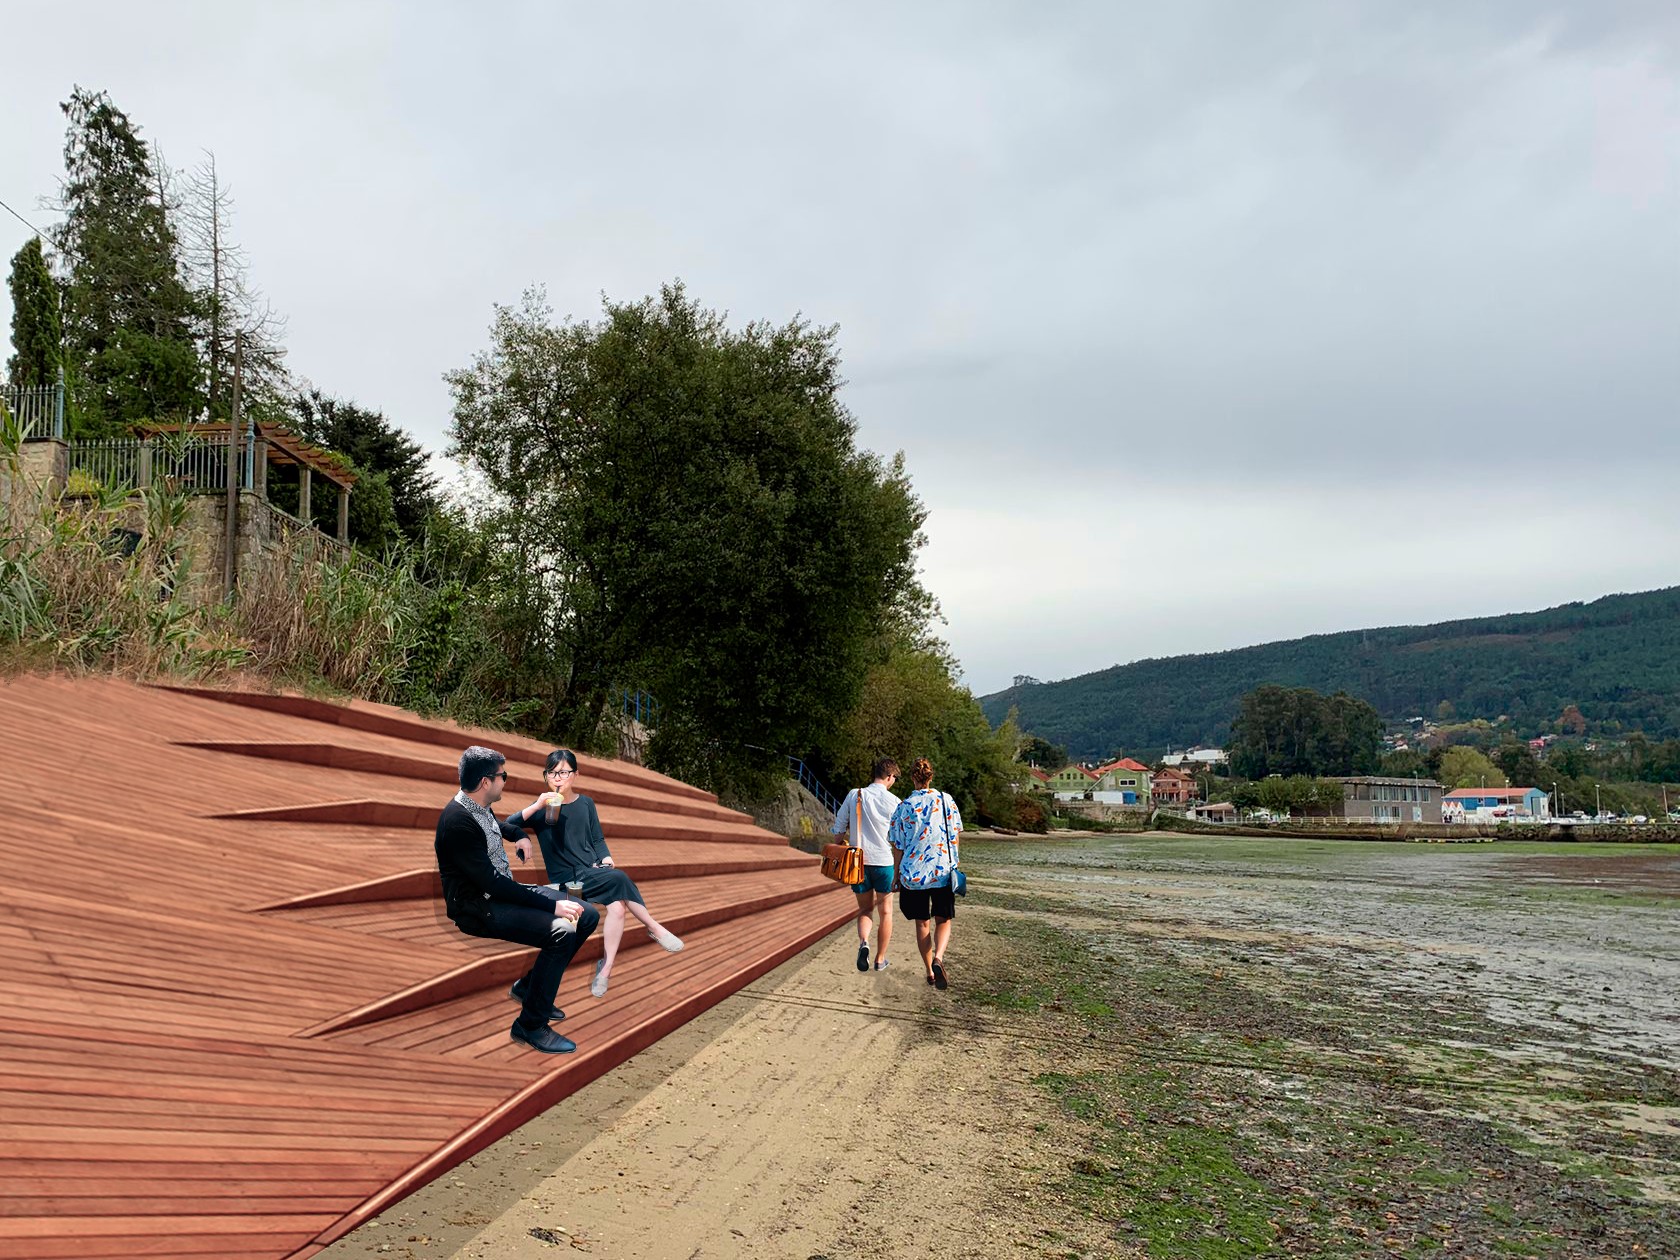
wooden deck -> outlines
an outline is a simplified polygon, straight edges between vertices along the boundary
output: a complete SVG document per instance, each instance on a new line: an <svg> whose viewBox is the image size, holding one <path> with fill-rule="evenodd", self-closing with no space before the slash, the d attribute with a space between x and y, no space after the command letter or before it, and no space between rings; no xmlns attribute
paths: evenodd
<svg viewBox="0 0 1680 1260"><path fill-rule="evenodd" d="M688 948L668 956L632 920L607 999L588 996L599 935L581 949L558 995L578 1054L546 1057L510 1041L508 984L527 968L532 951L463 936L443 917L432 854L432 826L453 789L455 756L469 742L490 743L510 757L510 802L539 792L543 747L525 739L464 730L381 706L89 679L27 677L0 682L6 808L0 839L0 1254L11 1260L57 1257L306 1257L846 922L854 899L818 874L815 861L701 791L624 762L586 762L584 789L595 798L616 859Z"/></svg>

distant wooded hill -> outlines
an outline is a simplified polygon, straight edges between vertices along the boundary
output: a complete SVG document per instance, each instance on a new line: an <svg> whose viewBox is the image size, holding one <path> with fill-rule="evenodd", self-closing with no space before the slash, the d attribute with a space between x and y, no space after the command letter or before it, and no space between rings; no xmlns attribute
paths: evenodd
<svg viewBox="0 0 1680 1260"><path fill-rule="evenodd" d="M1613 596L1539 611L1418 626L1358 630L1283 641L1219 653L1144 660L1053 683L1028 683L980 698L985 714L995 725L1015 706L1023 729L1064 747L1075 758L1227 742L1241 695L1262 683L1346 692L1370 701L1386 718L1434 717L1445 700L1459 719L1510 717L1520 734L1550 729L1568 704L1576 705L1595 730L1641 730L1656 738L1680 737L1680 586L1644 593Z"/></svg>

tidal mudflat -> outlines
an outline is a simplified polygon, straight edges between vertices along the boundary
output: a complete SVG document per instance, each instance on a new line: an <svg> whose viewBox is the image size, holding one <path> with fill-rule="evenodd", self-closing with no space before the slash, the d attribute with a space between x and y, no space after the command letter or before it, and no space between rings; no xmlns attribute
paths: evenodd
<svg viewBox="0 0 1680 1260"><path fill-rule="evenodd" d="M1042 1144L1074 1153L1052 1183L1117 1253L1227 1257L1277 1254L1680 1255L1680 850L1618 846L1494 844L1469 846L1148 836L967 843L980 930L1002 938L958 1006L1037 1016L1034 1039L1053 1062L1036 1081L1045 1095ZM1085 1235L1063 1254L1092 1254Z"/></svg>

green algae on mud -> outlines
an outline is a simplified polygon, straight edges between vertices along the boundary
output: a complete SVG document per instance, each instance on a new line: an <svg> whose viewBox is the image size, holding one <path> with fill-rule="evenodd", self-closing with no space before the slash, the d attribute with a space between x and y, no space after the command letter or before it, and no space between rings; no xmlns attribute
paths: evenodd
<svg viewBox="0 0 1680 1260"><path fill-rule="evenodd" d="M964 844L976 911L964 926L1002 936L1010 946L965 983L961 1000L973 1008L1032 1013L1054 1050L1054 1067L1036 1078L1065 1141L1082 1154L1068 1163L1060 1190L1110 1230L1115 1247L1154 1256L1369 1255L1680 1255L1680 1071L1665 990L1680 988L1680 930L1672 913L1588 895L1555 897L1557 871L1528 883L1497 845L1464 850L1367 842L1053 837L1043 841ZM1547 846L1614 864L1626 850ZM1594 875L1565 870L1565 887ZM1616 991L1614 975L1642 971Z"/></svg>

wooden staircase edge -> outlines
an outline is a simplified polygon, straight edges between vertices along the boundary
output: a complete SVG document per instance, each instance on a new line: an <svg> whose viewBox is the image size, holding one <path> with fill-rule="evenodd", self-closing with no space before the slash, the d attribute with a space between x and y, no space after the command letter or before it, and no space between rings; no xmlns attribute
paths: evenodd
<svg viewBox="0 0 1680 1260"><path fill-rule="evenodd" d="M299 1030L291 1035L304 1039L315 1039L405 1015L516 980L528 969L532 948L518 945L470 961L404 989ZM668 916L663 923L678 936L826 893L837 887L828 880L689 914ZM573 965L600 957L603 946L598 932L582 943L572 961ZM621 954L629 950L654 947L651 939L634 939L635 933L620 944ZM847 911L855 919L855 907Z"/></svg>
<svg viewBox="0 0 1680 1260"><path fill-rule="evenodd" d="M769 953L753 960L622 1037L556 1068L517 1093L461 1131L458 1135L287 1256L285 1260L306 1260L390 1206L482 1150L713 1006L842 927L855 917L855 908L849 906Z"/></svg>

